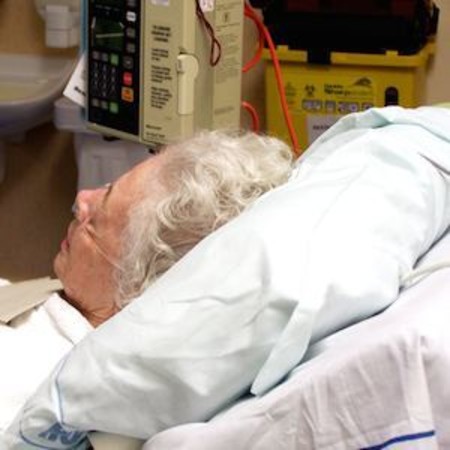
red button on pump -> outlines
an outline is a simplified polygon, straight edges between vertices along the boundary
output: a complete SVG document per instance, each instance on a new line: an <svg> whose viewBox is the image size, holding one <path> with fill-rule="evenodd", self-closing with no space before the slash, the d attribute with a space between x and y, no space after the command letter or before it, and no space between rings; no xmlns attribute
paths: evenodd
<svg viewBox="0 0 450 450"><path fill-rule="evenodd" d="M130 72L124 72L123 75L123 84L127 86L132 86L133 82L133 74Z"/></svg>

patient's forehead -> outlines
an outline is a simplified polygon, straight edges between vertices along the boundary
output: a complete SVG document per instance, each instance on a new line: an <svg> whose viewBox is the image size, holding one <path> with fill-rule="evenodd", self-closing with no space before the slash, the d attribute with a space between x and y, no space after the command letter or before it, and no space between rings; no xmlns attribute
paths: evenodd
<svg viewBox="0 0 450 450"><path fill-rule="evenodd" d="M125 201L132 203L136 200L138 200L144 196L152 196L159 197L164 191L161 181L161 175L165 159L163 154L150 155L145 161L140 163L123 175L114 183L117 191L125 197Z"/></svg>
<svg viewBox="0 0 450 450"><path fill-rule="evenodd" d="M98 195L95 199L97 205L96 209L97 213L93 217L92 222L97 234L102 236L103 240L110 241L108 245L112 243L120 235L127 224L130 216L131 209L138 203L145 198L150 200L150 205L159 201L163 196L165 192L160 181L160 174L163 163L163 159L158 155L149 157L149 158L136 166L116 180L102 195ZM117 253L117 249L111 247L108 251L112 254Z"/></svg>

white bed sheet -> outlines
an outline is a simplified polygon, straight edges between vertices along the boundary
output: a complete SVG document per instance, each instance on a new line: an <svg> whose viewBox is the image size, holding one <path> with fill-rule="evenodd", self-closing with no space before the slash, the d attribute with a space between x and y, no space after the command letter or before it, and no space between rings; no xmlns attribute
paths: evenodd
<svg viewBox="0 0 450 450"><path fill-rule="evenodd" d="M217 450L370 449L427 449L450 448L450 325L450 269L441 269L401 293L396 303L379 315L341 331L311 346L306 359L292 374L289 379L263 397L246 399L236 404L207 423L195 423L178 426L157 434L144 445L143 450ZM450 236L448 232L420 263L422 267L433 263L450 260Z"/></svg>

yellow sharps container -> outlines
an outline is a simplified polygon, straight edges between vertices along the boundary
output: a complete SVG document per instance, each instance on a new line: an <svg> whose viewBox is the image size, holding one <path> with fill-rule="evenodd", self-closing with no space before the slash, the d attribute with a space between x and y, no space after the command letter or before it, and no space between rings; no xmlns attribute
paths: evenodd
<svg viewBox="0 0 450 450"><path fill-rule="evenodd" d="M302 50L292 50L284 46L277 46L277 53L283 76L284 86L287 100L302 151L343 115L367 109L374 106L400 105L406 107L415 107L421 105L424 100L425 79L428 63L435 50L435 41L430 41L417 53L410 55L402 55L395 51L388 51L383 54L374 54L331 52L329 64L316 64L308 63L307 52ZM265 77L267 131L289 143L290 139L281 109L281 105L276 83L274 65L269 53L266 49L263 56L266 62Z"/></svg>

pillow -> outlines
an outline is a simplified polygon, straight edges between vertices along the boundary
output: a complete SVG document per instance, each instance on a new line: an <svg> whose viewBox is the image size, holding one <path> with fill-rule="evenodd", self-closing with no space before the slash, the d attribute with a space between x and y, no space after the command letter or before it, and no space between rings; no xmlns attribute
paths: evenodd
<svg viewBox="0 0 450 450"><path fill-rule="evenodd" d="M105 431L146 439L162 430L178 424L208 419L250 388L254 394L262 394L282 380L301 360L309 344L341 328L379 312L395 300L401 286L400 280L412 270L416 261L442 234L450 223L450 111L442 108L420 108L416 110L389 107L346 116L320 138L302 157L290 181L263 196L240 216L204 240L139 298L77 345L31 399L3 438L9 449L22 448L31 445L54 449L85 448L87 430Z"/></svg>

